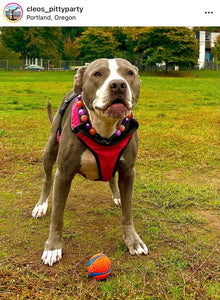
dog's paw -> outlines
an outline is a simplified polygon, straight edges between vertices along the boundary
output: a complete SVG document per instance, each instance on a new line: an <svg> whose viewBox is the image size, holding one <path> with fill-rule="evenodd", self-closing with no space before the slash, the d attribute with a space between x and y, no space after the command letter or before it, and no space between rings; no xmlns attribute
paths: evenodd
<svg viewBox="0 0 220 300"><path fill-rule="evenodd" d="M147 247L141 239L137 242L135 242L135 244L129 247L129 253L132 255L147 255L148 253L148 249Z"/></svg>
<svg viewBox="0 0 220 300"><path fill-rule="evenodd" d="M113 198L113 200L115 204L117 207L121 207L121 199L119 198Z"/></svg>
<svg viewBox="0 0 220 300"><path fill-rule="evenodd" d="M41 260L42 258L43 263L49 266L54 266L52 265L58 262L62 259L62 249L57 249L55 250L44 250L43 254Z"/></svg>
<svg viewBox="0 0 220 300"><path fill-rule="evenodd" d="M33 210L32 213L32 217L37 219L38 218L44 217L46 214L48 206L48 201L44 202L42 205L38 205L38 203Z"/></svg>
<svg viewBox="0 0 220 300"><path fill-rule="evenodd" d="M138 255L142 254L147 255L148 253L148 249L144 242L143 242L139 236L133 228L132 224L131 226L125 226L125 232L124 237L125 243L127 246L131 255Z"/></svg>

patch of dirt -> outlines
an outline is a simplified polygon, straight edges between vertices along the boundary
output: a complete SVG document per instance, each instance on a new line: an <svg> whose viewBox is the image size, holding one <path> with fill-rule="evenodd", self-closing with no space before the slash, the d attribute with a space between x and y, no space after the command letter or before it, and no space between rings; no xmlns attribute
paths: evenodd
<svg viewBox="0 0 220 300"><path fill-rule="evenodd" d="M189 175L184 172L183 170L174 169L172 170L167 172L162 175L164 176L166 181L170 182L174 182L187 183L190 185L208 185L214 188L219 188L220 184L220 176L219 172L215 171L210 171L206 173L193 173Z"/></svg>
<svg viewBox="0 0 220 300"><path fill-rule="evenodd" d="M218 236L220 239L220 214L217 213L210 210L204 210L198 209L193 213L199 217L203 219L204 219L205 222L207 222L207 229L210 229L214 235Z"/></svg>

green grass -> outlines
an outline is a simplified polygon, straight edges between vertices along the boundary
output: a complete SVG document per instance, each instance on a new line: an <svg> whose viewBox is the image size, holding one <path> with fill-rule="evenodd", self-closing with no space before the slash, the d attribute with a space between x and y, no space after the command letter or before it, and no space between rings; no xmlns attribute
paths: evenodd
<svg viewBox="0 0 220 300"><path fill-rule="evenodd" d="M78 176L74 179L64 215L64 255L62 261L52 268L42 265L40 259L48 234L50 219L51 203L47 216L39 220L31 219L31 212L39 197L42 180L42 170L41 163L42 153L50 131L50 123L47 117L46 106L48 98L55 113L62 98L72 87L74 74L70 72L0 72L0 159L1 163L0 174L1 197L0 214L0 298L6 299L157 299L220 299L219 208L219 76L218 72L199 71L195 72L184 72L160 76L153 74L141 75L142 82L140 98L134 112L140 124L139 131L139 149L136 167L136 178L134 194L133 212L136 228L150 249L147 256L131 257L123 242L120 216L120 212L112 203L110 191L107 184L87 181ZM111 276L105 282L97 282L87 277L87 263L90 257L100 251L106 253L111 259L113 267Z"/></svg>

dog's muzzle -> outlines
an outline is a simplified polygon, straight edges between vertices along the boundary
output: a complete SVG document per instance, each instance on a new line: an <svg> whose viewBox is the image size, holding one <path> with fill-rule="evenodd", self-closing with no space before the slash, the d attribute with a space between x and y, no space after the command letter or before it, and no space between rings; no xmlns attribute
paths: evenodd
<svg viewBox="0 0 220 300"><path fill-rule="evenodd" d="M129 93L128 86L126 81L122 79L114 79L116 80L111 80L108 85L108 93L107 91L108 102L102 109L103 114L107 117L112 118L122 118L128 115L130 112L132 108L130 104L129 97L130 99Z"/></svg>

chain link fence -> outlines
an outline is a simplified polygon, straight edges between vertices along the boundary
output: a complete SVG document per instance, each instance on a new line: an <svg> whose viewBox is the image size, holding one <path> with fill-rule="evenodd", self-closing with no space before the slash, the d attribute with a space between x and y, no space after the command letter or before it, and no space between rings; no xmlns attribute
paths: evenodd
<svg viewBox="0 0 220 300"><path fill-rule="evenodd" d="M84 66L86 63L83 61L78 61L72 60L74 61L55 60L37 59L35 59L28 60L28 58L25 62L25 63L21 60L0 60L0 71L2 70L9 71L18 70L22 70L23 66L26 68L30 66L38 66L42 68L46 71L58 71L73 70L77 70L80 66Z"/></svg>
<svg viewBox="0 0 220 300"><path fill-rule="evenodd" d="M32 65L42 67L44 71L68 71L68 70L72 71L77 70L80 66L84 66L88 63L84 61L72 60L66 61L68 60L57 60L35 59L26 59L25 63L21 60L0 60L0 71L3 70L7 71L22 70L23 64L25 68ZM142 65L141 61L137 61L137 65L140 70L145 71L162 71L166 69L166 65L164 64L157 64L153 66ZM204 69L215 70L220 70L220 63L216 64L213 60L213 62L206 62L204 65ZM177 71L181 70L185 70L198 69L198 67L188 68L184 67L172 66L174 67L169 67L168 70Z"/></svg>
<svg viewBox="0 0 220 300"><path fill-rule="evenodd" d="M220 70L220 62L216 63L212 61L208 61L210 62L205 62L204 69L213 70Z"/></svg>
<svg viewBox="0 0 220 300"><path fill-rule="evenodd" d="M22 68L22 61L20 60L0 60L0 70L8 70L6 71L13 70L21 70Z"/></svg>

